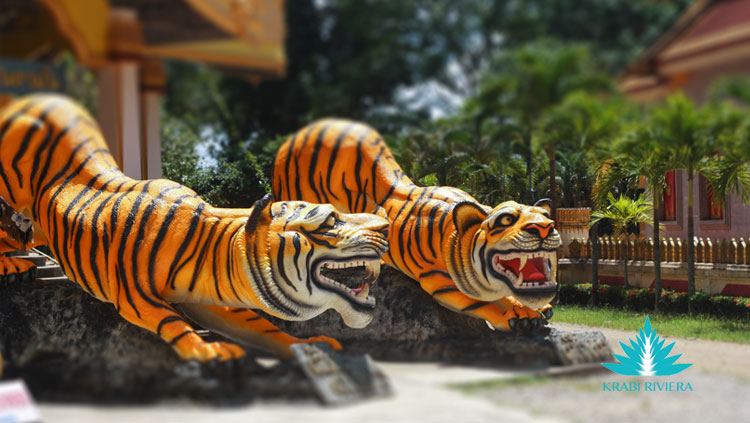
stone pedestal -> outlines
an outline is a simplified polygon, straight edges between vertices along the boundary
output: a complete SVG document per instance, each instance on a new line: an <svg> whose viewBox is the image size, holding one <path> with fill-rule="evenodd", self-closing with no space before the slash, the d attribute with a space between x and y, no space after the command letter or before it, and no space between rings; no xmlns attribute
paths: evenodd
<svg viewBox="0 0 750 423"><path fill-rule="evenodd" d="M126 321L117 314L113 306L96 300L69 281L49 283L14 283L0 288L0 349L4 362L3 378L8 379L23 378L37 400L49 401L110 403L145 403L174 398L185 398L215 404L243 404L258 398L316 398L311 384L301 371L290 362L284 362L270 369L263 368L251 357L233 362L201 364L195 361L182 361L169 345L155 335Z"/></svg>
<svg viewBox="0 0 750 423"><path fill-rule="evenodd" d="M376 359L392 361L435 361L457 364L524 367L533 367L568 364L562 362L556 339L561 339L561 332L542 327L534 333L512 334L495 331L484 321L454 312L439 305L412 280L396 270L385 267L371 291L377 302L373 321L363 329L347 328L338 314L331 310L307 322L285 322L274 318L274 323L290 333L303 337L315 336L322 333L338 339L348 353L367 353ZM604 339L588 336L590 332L565 336L567 346L581 342L575 349L588 349L588 339ZM601 356L605 362L610 350L604 341L604 349L600 344L596 353L592 352L591 357Z"/></svg>

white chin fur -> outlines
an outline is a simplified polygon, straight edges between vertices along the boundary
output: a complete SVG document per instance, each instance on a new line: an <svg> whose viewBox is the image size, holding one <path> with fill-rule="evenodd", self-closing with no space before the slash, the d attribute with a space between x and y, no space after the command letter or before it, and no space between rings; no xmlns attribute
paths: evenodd
<svg viewBox="0 0 750 423"><path fill-rule="evenodd" d="M373 320L374 316L371 314L362 313L358 312L352 312L350 313L340 313L345 324L349 327L358 329L366 326Z"/></svg>

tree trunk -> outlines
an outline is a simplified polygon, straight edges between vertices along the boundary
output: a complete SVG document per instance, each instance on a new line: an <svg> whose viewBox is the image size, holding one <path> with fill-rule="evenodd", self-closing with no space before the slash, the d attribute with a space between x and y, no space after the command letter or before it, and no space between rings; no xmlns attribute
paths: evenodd
<svg viewBox="0 0 750 423"><path fill-rule="evenodd" d="M654 241L653 261L654 265L654 311L658 312L662 286L661 275L661 255L660 244L659 221L659 199L656 194L658 190L655 185L652 190L654 201L653 221Z"/></svg>
<svg viewBox="0 0 750 423"><path fill-rule="evenodd" d="M591 255L592 263L592 280L591 278L592 289L589 301L589 305L594 306L598 305L598 292L599 288L598 271L598 264L600 253L598 238L598 222L591 226L589 236L591 241L592 251Z"/></svg>
<svg viewBox="0 0 750 423"><path fill-rule="evenodd" d="M624 284L625 288L629 288L630 287L628 277L628 266L627 268L628 260L628 251L627 244L626 244L623 249L624 274Z"/></svg>
<svg viewBox="0 0 750 423"><path fill-rule="evenodd" d="M554 144L547 147L546 152L549 158L549 181L551 205L551 215L553 220L556 219L557 194L556 175L556 156Z"/></svg>
<svg viewBox="0 0 750 423"><path fill-rule="evenodd" d="M694 206L693 185L694 175L692 169L688 169L688 190L687 231L687 240L688 246L687 250L688 272L688 313L692 315L692 298L695 293L695 281L694 238Z"/></svg>
<svg viewBox="0 0 750 423"><path fill-rule="evenodd" d="M531 138L529 135L526 140L526 169L528 185L527 187L528 191L528 204L530 205L535 203L536 201L533 184L533 155L531 143Z"/></svg>

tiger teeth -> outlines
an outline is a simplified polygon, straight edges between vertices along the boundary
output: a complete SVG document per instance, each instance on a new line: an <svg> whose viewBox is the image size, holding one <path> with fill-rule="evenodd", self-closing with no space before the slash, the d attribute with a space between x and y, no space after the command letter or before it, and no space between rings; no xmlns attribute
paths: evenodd
<svg viewBox="0 0 750 423"><path fill-rule="evenodd" d="M369 284L365 284L365 286L361 289L359 293L358 293L355 295L359 297L366 298L369 294L369 289L370 285Z"/></svg>
<svg viewBox="0 0 750 423"><path fill-rule="evenodd" d="M519 269L523 269L526 265L528 258L529 257L525 255L520 258L520 264Z"/></svg>

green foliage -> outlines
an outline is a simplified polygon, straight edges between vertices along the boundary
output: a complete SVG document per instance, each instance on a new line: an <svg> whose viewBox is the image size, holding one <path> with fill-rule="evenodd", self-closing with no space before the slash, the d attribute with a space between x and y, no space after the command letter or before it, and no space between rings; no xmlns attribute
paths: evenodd
<svg viewBox="0 0 750 423"><path fill-rule="evenodd" d="M641 195L634 199L629 198L623 194L616 199L613 194L609 193L607 199L607 204L600 210L596 210L591 214L592 218L591 224L592 226L604 219L608 219L612 222L615 236L619 236L625 234L630 227L641 223L650 223L651 216L653 213L653 207L652 202Z"/></svg>
<svg viewBox="0 0 750 423"><path fill-rule="evenodd" d="M596 326L608 327L622 330L637 331L641 328L647 315L661 335L685 338L695 338L729 342L750 343L750 320L745 318L729 317L718 317L713 314L697 314L690 316L680 313L656 313L649 311L635 311L613 307L588 307L576 305L561 305L555 308L555 321Z"/></svg>
<svg viewBox="0 0 750 423"><path fill-rule="evenodd" d="M70 52L66 52L58 57L55 62L62 67L65 93L81 104L94 116L96 116L97 108L98 87L94 72L82 67L77 63L74 55Z"/></svg>
<svg viewBox="0 0 750 423"><path fill-rule="evenodd" d="M653 290L645 288L626 288L621 286L607 285L599 285L598 298L600 305L618 309L622 308L634 311L642 311L653 310ZM750 318L750 298L721 295L714 295L698 292L692 296L694 310L699 313L723 317ZM587 305L592 286L586 282L581 284L561 284L559 292L559 303L566 305ZM687 313L688 293L665 289L659 303L659 309L664 312L671 313Z"/></svg>
<svg viewBox="0 0 750 423"><path fill-rule="evenodd" d="M731 100L745 105L750 107L750 78L746 77L731 76L718 79L712 86L710 96L713 101L718 102L726 100Z"/></svg>
<svg viewBox="0 0 750 423"><path fill-rule="evenodd" d="M184 63L168 63L164 119L164 145L164 174L189 184L222 205L236 196L216 191L217 187L248 186L253 197L268 177L281 137L326 114L366 120L385 132L400 164L411 178L420 183L453 185L465 189L487 205L510 199L529 201L529 186L541 196L552 190L559 195L561 205L587 206L593 172L586 164L596 163L592 150L608 143L609 117L599 115L598 102L609 105L610 99L574 99L579 91L597 92L611 91L612 81L604 74L616 72L669 25L687 2L657 3L644 0L633 1L551 0L397 2L326 1L300 0L286 8L288 69L283 79L258 82L241 75ZM441 105L433 98L414 105L396 95L402 89L434 84L469 98L456 117L428 123L427 109ZM546 113L561 103L570 107L574 130L553 127L560 121ZM218 166L201 167L195 153L198 144ZM243 177L238 176L234 168L248 170ZM537 152L532 151L532 139L536 140ZM615 106L605 111L616 116ZM565 114L565 106L553 112ZM418 103L423 90L414 95Z"/></svg>
<svg viewBox="0 0 750 423"><path fill-rule="evenodd" d="M744 202L750 202L750 118L745 117L742 121L736 124L726 132L722 141L720 154L708 163L706 170L706 175L712 186L717 200L723 202L728 194L739 194ZM742 111L734 111L747 115L748 109Z"/></svg>
<svg viewBox="0 0 750 423"><path fill-rule="evenodd" d="M213 165L201 164L201 158L194 150L200 140L190 127L179 120L167 116L163 121L162 154L162 165L163 177L177 182L194 190L205 200L214 206L225 207L249 207L270 189L262 168L255 156L249 152L240 160L229 161L221 158Z"/></svg>

